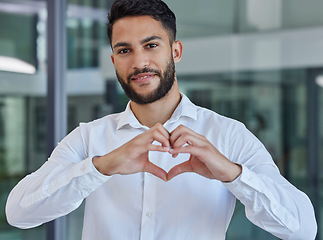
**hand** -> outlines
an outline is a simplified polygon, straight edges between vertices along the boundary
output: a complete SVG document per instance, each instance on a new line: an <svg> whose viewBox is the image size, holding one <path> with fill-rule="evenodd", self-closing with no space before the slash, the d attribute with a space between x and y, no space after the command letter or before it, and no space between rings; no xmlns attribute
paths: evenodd
<svg viewBox="0 0 323 240"><path fill-rule="evenodd" d="M169 180L178 175L182 173L189 172L194 172L203 176L207 178L219 180L223 182L231 182L240 175L242 170L240 165L235 164L229 160L224 156L203 136L182 125L181 125L174 130L174 131L170 133L170 141L172 148L169 152L175 157L180 153L189 153L190 157L188 161L182 163L174 167L169 171L167 175L167 179Z"/></svg>
<svg viewBox="0 0 323 240"><path fill-rule="evenodd" d="M119 174L124 175L136 173L141 172L148 172L160 178L165 181L167 180L167 173L161 168L150 162L148 156L149 151L153 151L168 152L170 149L169 137L169 133L161 124L157 124L145 132L139 135L115 150L101 157L97 157L93 158L93 164L102 174L109 175ZM156 145L152 144L155 140L162 144L160 145Z"/></svg>

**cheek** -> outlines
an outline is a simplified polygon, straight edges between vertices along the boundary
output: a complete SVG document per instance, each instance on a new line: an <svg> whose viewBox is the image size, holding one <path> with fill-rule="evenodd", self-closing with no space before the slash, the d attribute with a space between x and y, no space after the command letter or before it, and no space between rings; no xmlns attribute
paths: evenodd
<svg viewBox="0 0 323 240"><path fill-rule="evenodd" d="M119 60L115 60L114 65L115 70L120 74L122 75L126 73L126 68L127 70L126 66L126 63L118 61Z"/></svg>
<svg viewBox="0 0 323 240"><path fill-rule="evenodd" d="M164 71L169 63L170 63L170 58L173 57L168 55L162 54L160 54L154 57L155 61L151 61L151 65L152 64L156 66L158 66L158 68L162 71Z"/></svg>

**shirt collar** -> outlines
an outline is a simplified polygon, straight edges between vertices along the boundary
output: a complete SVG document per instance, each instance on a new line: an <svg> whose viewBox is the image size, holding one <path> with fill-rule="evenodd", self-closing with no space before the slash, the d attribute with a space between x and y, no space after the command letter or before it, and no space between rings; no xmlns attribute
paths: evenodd
<svg viewBox="0 0 323 240"><path fill-rule="evenodd" d="M179 104L171 117L168 121L170 123L177 121L182 117L188 117L194 120L197 120L197 107L189 100L187 96L181 93L182 98ZM124 112L120 113L118 122L117 126L117 130L118 130L127 125L129 125L134 128L141 128L143 127L137 119L133 113L130 107L130 103L129 101Z"/></svg>
<svg viewBox="0 0 323 240"><path fill-rule="evenodd" d="M188 117L194 120L197 120L197 107L189 100L187 96L181 93L182 98L180 104L178 105L170 119L167 121L171 123L172 122L178 121L181 117Z"/></svg>
<svg viewBox="0 0 323 240"><path fill-rule="evenodd" d="M130 101L129 101L124 112L120 113L118 122L117 126L117 130L118 130L127 125L129 125L134 128L139 128L143 127L137 119L133 113L130 106Z"/></svg>

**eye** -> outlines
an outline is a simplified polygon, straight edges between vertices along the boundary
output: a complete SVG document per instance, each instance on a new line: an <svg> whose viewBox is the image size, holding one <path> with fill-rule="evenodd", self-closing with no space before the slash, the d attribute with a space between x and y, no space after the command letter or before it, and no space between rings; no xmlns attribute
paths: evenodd
<svg viewBox="0 0 323 240"><path fill-rule="evenodd" d="M146 47L147 48L151 49L152 48L156 48L158 45L154 43L149 43L151 44L147 44Z"/></svg>
<svg viewBox="0 0 323 240"><path fill-rule="evenodd" d="M128 50L130 49L120 49L118 52L118 54L125 54L131 51Z"/></svg>

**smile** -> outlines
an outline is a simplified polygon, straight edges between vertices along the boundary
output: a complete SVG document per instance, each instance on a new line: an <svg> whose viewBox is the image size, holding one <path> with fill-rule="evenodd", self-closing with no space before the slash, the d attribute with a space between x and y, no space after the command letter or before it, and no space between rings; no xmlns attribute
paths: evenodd
<svg viewBox="0 0 323 240"><path fill-rule="evenodd" d="M140 82L142 81L146 81L151 79L156 76L156 74L148 73L142 73L144 74L139 74L132 77L131 78L132 81Z"/></svg>

